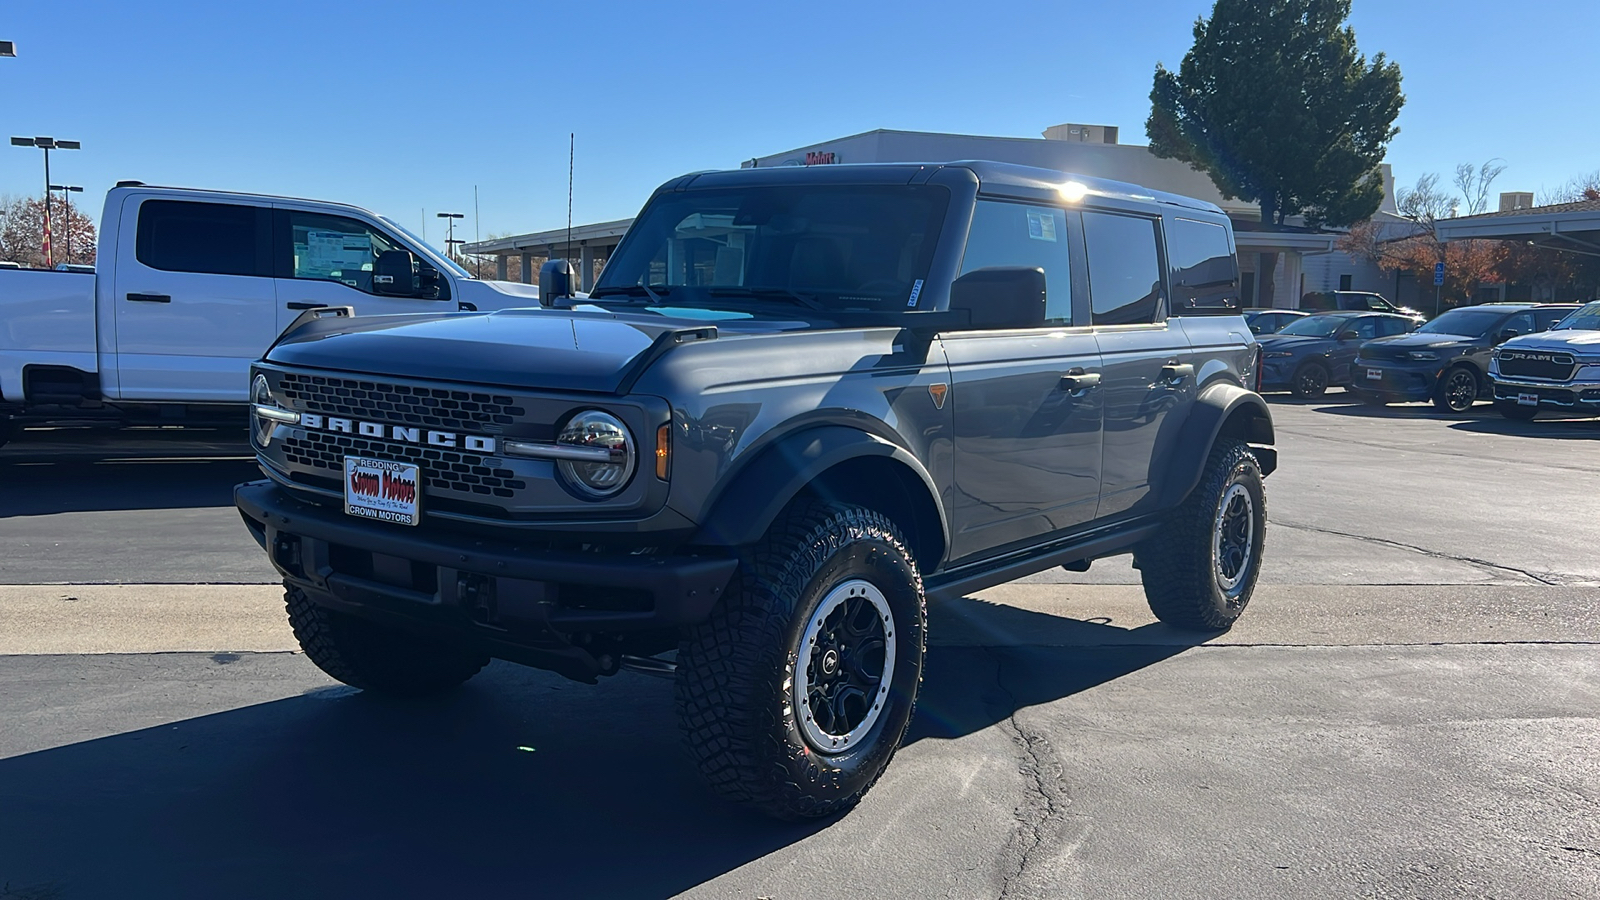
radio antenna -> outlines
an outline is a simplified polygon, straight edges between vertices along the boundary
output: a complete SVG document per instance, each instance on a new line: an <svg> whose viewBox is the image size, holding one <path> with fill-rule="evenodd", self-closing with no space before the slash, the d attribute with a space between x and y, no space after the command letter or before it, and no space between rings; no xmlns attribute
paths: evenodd
<svg viewBox="0 0 1600 900"><path fill-rule="evenodd" d="M575 133L569 133L569 191L567 213L567 260L570 266L571 260L572 244L571 240L572 220L573 177L575 154Z"/></svg>

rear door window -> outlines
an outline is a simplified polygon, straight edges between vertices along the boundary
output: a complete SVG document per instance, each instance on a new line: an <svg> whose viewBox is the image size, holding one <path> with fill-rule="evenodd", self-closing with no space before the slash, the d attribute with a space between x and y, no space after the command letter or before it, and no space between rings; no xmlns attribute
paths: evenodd
<svg viewBox="0 0 1600 900"><path fill-rule="evenodd" d="M1167 244L1175 279L1174 290L1175 310L1180 311L1190 308L1237 308L1239 304L1237 263L1227 230L1220 224L1182 218L1172 218L1168 222Z"/></svg>
<svg viewBox="0 0 1600 900"><path fill-rule="evenodd" d="M964 274L981 268L1000 267L1036 267L1044 270L1046 279L1046 318L1049 325L1071 324L1072 310L1070 255L1064 210L1021 203L980 200L976 205L960 272Z"/></svg>
<svg viewBox="0 0 1600 900"><path fill-rule="evenodd" d="M271 273L270 208L243 205L162 200L145 200L139 209L136 239L136 259L147 267L167 271L228 275L269 277Z"/></svg>
<svg viewBox="0 0 1600 900"><path fill-rule="evenodd" d="M1572 310L1558 308L1556 309L1537 309L1532 311L1535 324L1535 331L1545 331L1551 328L1564 317L1572 312Z"/></svg>
<svg viewBox="0 0 1600 900"><path fill-rule="evenodd" d="M1085 210L1083 218L1094 325L1148 324L1156 321L1161 312L1163 287L1155 221L1149 218Z"/></svg>

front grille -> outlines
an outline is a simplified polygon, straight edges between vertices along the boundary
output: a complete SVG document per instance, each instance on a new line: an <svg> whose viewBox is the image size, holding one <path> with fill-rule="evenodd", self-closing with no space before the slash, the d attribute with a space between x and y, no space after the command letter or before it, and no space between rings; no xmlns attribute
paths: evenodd
<svg viewBox="0 0 1600 900"><path fill-rule="evenodd" d="M401 422L455 431L497 433L527 413L523 407L515 405L513 398L501 395L309 374L285 372L274 390L290 401L291 408L327 415Z"/></svg>
<svg viewBox="0 0 1600 900"><path fill-rule="evenodd" d="M1362 358L1359 362L1374 361L1409 361L1409 348L1403 347L1391 347L1378 344L1369 344L1360 348L1360 354Z"/></svg>
<svg viewBox="0 0 1600 900"><path fill-rule="evenodd" d="M345 454L364 455L401 462L418 464L426 485L437 490L510 498L527 486L512 470L485 465L481 457L471 454L335 433L306 431L304 438L292 437L283 442L283 455L287 462L330 472L334 486L343 484Z"/></svg>
<svg viewBox="0 0 1600 900"><path fill-rule="evenodd" d="M1558 381L1571 380L1576 367L1576 360L1571 354L1563 353L1517 350L1502 350L1499 359L1499 370L1503 376L1517 378L1522 377Z"/></svg>

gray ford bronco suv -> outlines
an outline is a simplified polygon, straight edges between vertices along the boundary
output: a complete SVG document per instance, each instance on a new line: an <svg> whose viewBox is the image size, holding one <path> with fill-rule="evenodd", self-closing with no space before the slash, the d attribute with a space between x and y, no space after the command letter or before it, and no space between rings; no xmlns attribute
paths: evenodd
<svg viewBox="0 0 1600 900"><path fill-rule="evenodd" d="M909 725L923 672L927 600L954 597L1057 566L1080 570L1097 558L1133 553L1155 615L1183 629L1225 630L1247 606L1261 566L1265 519L1263 480L1277 465L1270 412L1258 394L1259 350L1239 312L1238 276L1229 221L1214 205L1128 185L991 162L747 169L682 176L656 190L587 297L572 292L570 267L556 260L541 273L543 309L353 318L314 310L282 335L252 372L253 442L266 478L235 489L243 519L284 579L289 620L308 657L332 677L365 690L412 695L456 687L496 657L588 681L628 668L671 676L688 753L717 792L784 818L826 816L852 807L884 771ZM411 261L378 259L376 271L403 281Z"/></svg>

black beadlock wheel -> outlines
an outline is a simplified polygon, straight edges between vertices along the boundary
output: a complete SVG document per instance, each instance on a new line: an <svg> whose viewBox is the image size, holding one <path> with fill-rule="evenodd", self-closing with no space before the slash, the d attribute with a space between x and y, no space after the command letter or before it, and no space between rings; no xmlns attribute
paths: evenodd
<svg viewBox="0 0 1600 900"><path fill-rule="evenodd" d="M488 657L464 648L385 626L317 605L298 588L286 586L285 601L291 627L307 658L328 675L344 683L362 690L397 696L419 696L446 691L467 681L488 664Z"/></svg>
<svg viewBox="0 0 1600 900"><path fill-rule="evenodd" d="M1436 390L1433 401L1437 409L1446 412L1460 413L1469 411L1476 402L1481 388L1477 374L1461 365L1451 369L1442 376Z"/></svg>
<svg viewBox="0 0 1600 900"><path fill-rule="evenodd" d="M814 818L843 812L856 804L886 769L910 724L920 684L925 650L926 611L921 576L899 530L885 515L864 508L801 498L781 514L760 544L746 551L732 585L708 621L687 631L679 648L675 689L678 718L689 753L712 788L722 796L784 819Z"/></svg>
<svg viewBox="0 0 1600 900"><path fill-rule="evenodd" d="M1514 402L1502 402L1495 403L1497 411L1506 418L1518 421L1530 421L1536 418L1539 411L1538 407L1523 406Z"/></svg>
<svg viewBox="0 0 1600 900"><path fill-rule="evenodd" d="M1318 399L1326 393L1330 380L1329 370L1320 363L1309 362L1302 365L1295 373L1292 383L1292 391L1295 396L1302 399Z"/></svg>
<svg viewBox="0 0 1600 900"><path fill-rule="evenodd" d="M1209 457L1199 485L1174 513L1160 533L1135 548L1147 602L1158 619L1175 627L1209 631L1224 630L1232 626L1248 604L1259 575L1265 539L1266 516L1264 486L1259 463L1247 444L1220 441Z"/></svg>

